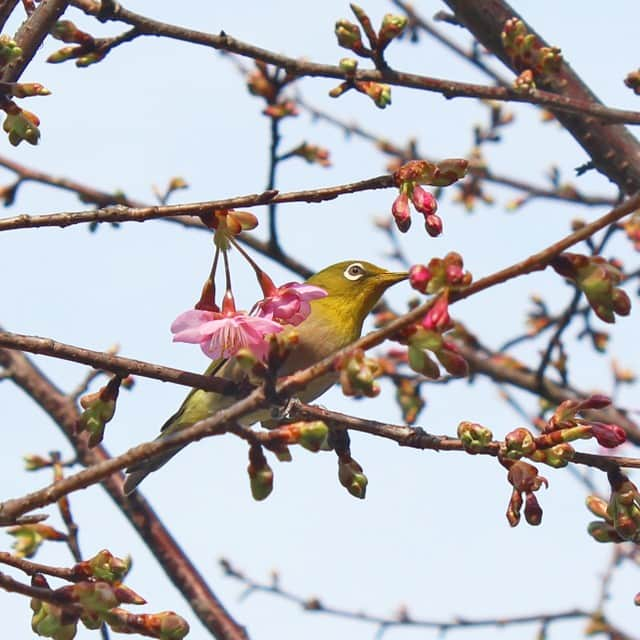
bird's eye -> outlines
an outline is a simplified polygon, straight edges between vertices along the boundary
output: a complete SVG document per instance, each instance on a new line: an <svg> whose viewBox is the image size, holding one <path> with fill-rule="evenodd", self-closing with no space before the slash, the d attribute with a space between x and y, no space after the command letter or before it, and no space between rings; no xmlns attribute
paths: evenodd
<svg viewBox="0 0 640 640"><path fill-rule="evenodd" d="M359 263L354 263L345 268L344 275L348 280L355 281L361 278L365 273L363 266Z"/></svg>

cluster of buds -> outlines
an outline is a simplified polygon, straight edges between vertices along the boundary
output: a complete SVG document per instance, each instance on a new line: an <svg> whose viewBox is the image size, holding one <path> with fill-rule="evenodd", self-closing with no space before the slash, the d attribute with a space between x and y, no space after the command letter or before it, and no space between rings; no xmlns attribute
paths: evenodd
<svg viewBox="0 0 640 640"><path fill-rule="evenodd" d="M114 557L109 551L103 550L91 559L76 564L71 571L75 584L52 590L43 574L35 574L31 584L42 592L43 599L33 598L30 604L33 612L32 627L36 634L60 640L72 640L77 632L77 624L79 620L89 629L98 629L105 622L113 631L125 633L138 633L145 636L167 640L181 640L189 631L188 623L172 612L136 615L119 608L121 604L145 604L145 600L122 582L130 566L130 561Z"/></svg>
<svg viewBox="0 0 640 640"><path fill-rule="evenodd" d="M5 531L16 539L12 546L17 556L29 558L34 556L41 545L44 541L66 541L68 536L50 526L41 523L25 524L12 527Z"/></svg>
<svg viewBox="0 0 640 640"><path fill-rule="evenodd" d="M392 213L398 228L401 232L407 232L411 224L409 200L417 210L425 216L425 228L430 236L435 237L442 233L442 219L436 214L437 204L435 197L419 185L429 185L439 187L449 186L466 175L468 167L468 161L463 159L446 159L437 163L433 163L425 160L413 160L403 165L393 173L394 181L399 190L399 194L393 204Z"/></svg>
<svg viewBox="0 0 640 640"><path fill-rule="evenodd" d="M4 35L0 35L0 68L4 67L9 63L16 60L22 56L22 50L14 40L8 36L3 34Z"/></svg>
<svg viewBox="0 0 640 640"><path fill-rule="evenodd" d="M493 434L490 429L480 424L467 421L463 421L458 424L457 435L461 442L462 446L466 452L473 455L485 450L491 443L493 439Z"/></svg>
<svg viewBox="0 0 640 640"><path fill-rule="evenodd" d="M640 69L628 73L623 83L629 88L633 90L636 95L640 95Z"/></svg>
<svg viewBox="0 0 640 640"><path fill-rule="evenodd" d="M523 504L525 519L528 524L535 526L541 523L543 513L534 492L538 491L542 485L548 488L548 481L543 477L538 475L537 467L523 461L500 460L508 469L508 480L513 489L506 514L507 520L512 527L517 526L520 521Z"/></svg>
<svg viewBox="0 0 640 640"><path fill-rule="evenodd" d="M530 69L526 69L520 73L514 81L513 86L514 91L522 95L527 95L532 93L536 88L533 71Z"/></svg>
<svg viewBox="0 0 640 640"><path fill-rule="evenodd" d="M563 60L560 49L556 47L544 46L536 35L528 32L524 22L516 18L511 18L505 22L501 36L503 46L506 53L511 59L516 69L520 72L530 70L533 76L532 80L544 83L549 83L556 79L558 74L561 69Z"/></svg>
<svg viewBox="0 0 640 640"><path fill-rule="evenodd" d="M462 256L456 252L449 252L442 258L432 258L427 265L419 264L413 265L409 271L409 281L412 288L424 294L434 294L442 292L446 289L453 290L468 286L472 281L471 273L463 270L464 265Z"/></svg>
<svg viewBox="0 0 640 640"><path fill-rule="evenodd" d="M623 223L621 225L625 232L628 238L632 243L636 251L640 251L640 212L635 212Z"/></svg>
<svg viewBox="0 0 640 640"><path fill-rule="evenodd" d="M611 542L618 543L624 541L640 542L640 495L635 484L630 481L627 476L619 471L609 472L608 476L611 488L611 494L608 502L596 496L588 496L586 500L587 508L601 520L592 521L588 526L588 532L597 542Z"/></svg>
<svg viewBox="0 0 640 640"><path fill-rule="evenodd" d="M500 458L506 460L518 460L523 457L527 457L537 462L544 463L554 468L560 468L565 466L572 460L575 453L573 447L566 441L587 436L580 436L575 433L571 434L568 430L555 432L536 437L532 432L523 427L519 427L506 434L500 449Z"/></svg>
<svg viewBox="0 0 640 640"><path fill-rule="evenodd" d="M372 81L359 81L349 80L340 84L329 91L329 96L333 98L337 98L350 89L354 89L368 96L374 103L379 108L383 109L391 103L391 90L389 85ZM356 65L350 64L357 62L350 59L343 59L340 66L343 68L355 68Z"/></svg>
<svg viewBox="0 0 640 640"><path fill-rule="evenodd" d="M77 422L76 429L77 433L87 432L89 435L88 443L90 447L94 447L102 441L106 424L113 418L120 387L123 381L119 376L115 376L110 379L108 383L98 391L94 393L84 395L80 400L83 411L79 417Z"/></svg>
<svg viewBox="0 0 640 640"><path fill-rule="evenodd" d="M586 296L589 303L599 318L606 322L611 323L615 322L615 315L626 316L630 313L631 303L627 293L616 286L622 281L622 272L610 262L599 256L588 256L566 252L559 255L551 261L551 265L557 273L572 281Z"/></svg>
<svg viewBox="0 0 640 640"><path fill-rule="evenodd" d="M626 433L619 425L606 423L579 415L585 416L585 412L602 410L612 404L608 397L596 394L582 400L567 400L560 404L547 422L541 425L542 433L536 437L517 435L527 429L517 429L512 438L508 436L505 440L505 449L502 453L505 457L518 458L524 455L536 461L545 463L555 467L565 466L572 458L574 451L569 443L579 439L595 439L601 447L614 448L626 442ZM533 440L534 449L530 448Z"/></svg>
<svg viewBox="0 0 640 640"><path fill-rule="evenodd" d="M374 60L380 60L383 52L392 40L403 34L409 19L405 16L393 14L386 14L383 18L377 33L374 29L370 19L362 8L352 3L350 6L367 37L369 46L364 46L361 29L358 25L342 18L336 22L334 30L339 46L349 50L362 57L370 58Z"/></svg>
<svg viewBox="0 0 640 640"><path fill-rule="evenodd" d="M454 327L448 311L448 295L445 291L438 297L421 322L409 327L405 334L405 340L408 346L408 363L413 370L431 379L436 379L440 377L440 370L438 364L429 356L430 351L450 375L458 377L465 377L468 373L468 364L460 353L456 344L450 340L446 339L443 334Z"/></svg>
<svg viewBox="0 0 640 640"><path fill-rule="evenodd" d="M61 20L56 23L50 32L53 37L66 43L72 43L77 46L67 46L56 51L47 58L48 63L60 63L70 59L75 59L77 67L85 67L103 60L110 48L110 39L95 38L89 34L79 29L71 20Z"/></svg>
<svg viewBox="0 0 640 640"><path fill-rule="evenodd" d="M269 428L264 445L277 456L279 461L286 462L293 460L288 445L299 445L310 451L315 453L321 450L329 450L328 439L329 429L325 423L319 420L307 422L303 421L286 424L272 428L269 421L262 422L263 426Z"/></svg>
<svg viewBox="0 0 640 640"><path fill-rule="evenodd" d="M2 108L6 113L6 117L3 124L3 129L8 135L9 141L14 146L18 146L23 140L34 146L38 143L40 136L39 126L40 122L39 118L33 113L17 106L14 102L7 100L2 104Z"/></svg>
<svg viewBox="0 0 640 640"><path fill-rule="evenodd" d="M350 4L351 8L358 21L360 26L345 19L337 20L334 30L339 46L347 49L359 56L373 60L376 66L381 69L387 68L383 55L388 44L403 33L408 22L407 17L393 14L386 14L377 32L373 28L370 18L363 9L355 4ZM350 89L354 89L370 97L379 108L384 108L391 103L391 88L386 84L369 81L359 81L352 78L357 68L357 60L350 58L345 58L340 61L340 67L347 76L347 80L328 92L331 97L337 97ZM369 46L365 46L360 25L367 37Z"/></svg>
<svg viewBox="0 0 640 640"><path fill-rule="evenodd" d="M368 357L362 349L355 349L349 353L339 357L334 364L335 368L340 372L339 380L344 394L348 396L359 397L376 397L380 392L380 388L376 380L383 372L381 365L377 358Z"/></svg>
<svg viewBox="0 0 640 640"><path fill-rule="evenodd" d="M252 496L257 501L261 501L267 498L271 493L273 489L273 484L274 474L265 457L261 445L252 445L249 449L249 464L247 468Z"/></svg>
<svg viewBox="0 0 640 640"><path fill-rule="evenodd" d="M294 156L300 157L310 164L318 164L323 167L327 167L331 166L328 149L315 145L304 142L297 147L286 154L287 157Z"/></svg>
<svg viewBox="0 0 640 640"><path fill-rule="evenodd" d="M248 74L247 79L247 85L249 92L253 95L263 98L267 104L266 108L263 110L263 114L275 119L280 119L289 116L298 116L298 110L294 101L280 97L282 89L288 84L294 80L295 76L288 73L282 74L278 68L271 72L266 62L255 60L255 69Z"/></svg>

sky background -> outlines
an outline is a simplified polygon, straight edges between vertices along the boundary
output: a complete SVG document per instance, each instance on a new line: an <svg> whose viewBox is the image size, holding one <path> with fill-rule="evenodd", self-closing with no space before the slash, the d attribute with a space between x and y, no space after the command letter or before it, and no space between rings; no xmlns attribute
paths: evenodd
<svg viewBox="0 0 640 640"><path fill-rule="evenodd" d="M402 449L389 442L353 433L352 452L370 478L366 501L355 500L338 484L335 455L294 450L291 464L272 462L276 489L264 503L253 502L248 488L246 445L233 437L213 438L189 447L141 489L219 597L255 639L350 637L370 640L374 626L303 611L275 597L259 594L242 599L243 586L222 573L217 560L223 556L258 581L279 570L282 586L302 596L318 596L326 604L390 617L404 603L414 617L442 620L527 614L594 606L611 549L588 538L584 486L565 470L540 469L551 487L537 494L545 512L542 527L509 527L504 516L510 493L503 468L490 458ZM47 40L22 79L44 83L53 95L22 102L42 119L40 145L12 148L3 135L0 153L35 168L153 203L152 184L164 186L172 176L183 176L191 186L171 202L210 200L263 191L267 176L269 122L229 58L209 49L159 38L139 38L88 69L43 63L60 43ZM193 305L211 263L211 236L163 220L88 231L85 226L0 233L0 324L9 330L102 350L118 342L122 355L194 371L207 366L198 347L171 343L169 325L178 314ZM582 210L555 202L536 201L511 214L503 206L519 193L486 184L496 203L468 214L445 193L440 203L445 233L429 239L417 218L401 245L413 263L458 250L477 279L545 247L567 233L576 215L591 220L605 212L602 208ZM213 33L224 32L264 48L323 63L335 63L347 53L337 46L332 30L336 18L351 17L347 2L159 2L130 0L124 6L154 18ZM514 2L515 8L562 53L593 91L609 105L638 110L638 99L621 81L639 63L628 43L636 41L640 8L631 2L583 3L544 2ZM309 103L401 145L413 136L429 158L465 157L472 147L472 125L487 123L488 109L475 101L393 88L391 107L379 111L367 97L351 92L335 101L326 96L335 81L303 78L298 89ZM390 190L346 196L321 204L294 203L279 208L280 235L286 250L315 270L344 259L363 259L396 269L386 237L372 226L374 216L388 215L395 194ZM192 639L206 634L129 525L98 486L70 498L85 557L103 548L135 560L127 583L150 602L139 611L176 610L192 624ZM279 168L277 188L286 191L340 184L383 174L387 160L368 143L303 114L282 123L283 151L306 141L330 148L332 167L326 170L294 158ZM569 180L588 157L558 124L541 124L539 111L527 105L508 106L517 118L498 145L486 145L485 154L494 171L543 185L551 163ZM50 420L8 381L0 385L0 422L5 434L0 456L3 497L14 497L49 483L48 472L24 473L21 455L60 449L67 458L71 450ZM541 294L555 313L565 308L573 291L548 270L495 288L456 305L452 313L492 348L523 331L531 293ZM425 385L428 406L417 423L435 434L454 434L460 419L488 425L498 438L522 423L489 382L478 377L472 384ZM152 438L186 393L183 388L140 378L131 394L123 392L103 443L113 455ZM633 314L612 327L612 349L607 355L596 355L586 342L569 341L569 371L575 386L610 392L612 353L627 367L638 363L637 316ZM487 82L480 73L424 35L418 44L392 43L387 58L396 69L471 82ZM638 624L632 596L640 589L640 572L626 564L615 576L607 611L614 622L631 632ZM6 215L84 210L76 196L28 183ZM388 385L378 399L356 402L330 390L321 401L327 408L398 423L402 421ZM4 635L11 638L30 637L28 602L22 596L4 595L0 600ZM34 360L63 390L73 389L84 375L84 367L38 356ZM239 256L233 255L234 284L241 307L250 308L259 292ZM453 636L478 639L535 637L535 625L517 628L460 630ZM615 196L615 187L591 171L574 182L583 192ZM101 25L70 9L65 16L96 35L120 33L118 25ZM66 548L50 542L36 556L40 562L71 565ZM584 622L552 624L550 639L578 637ZM437 632L399 628L386 632L387 639L436 638ZM609 245L610 253L636 264L628 242L620 234ZM393 4L377 0L362 4L376 25ZM412 293L406 284L391 290L388 301L401 310ZM290 280L292 274L262 258L258 259L278 283ZM512 351L532 365L545 341ZM627 388L619 396L620 405L638 410L637 388ZM427 19L445 6L434 1L414 4ZM468 43L465 31L442 23L444 33ZM517 392L531 412L536 400ZM12 181L11 172L1 172L0 185ZM267 208L253 208L262 224ZM83 628L77 638L98 637ZM55 508L50 523L61 527Z"/></svg>

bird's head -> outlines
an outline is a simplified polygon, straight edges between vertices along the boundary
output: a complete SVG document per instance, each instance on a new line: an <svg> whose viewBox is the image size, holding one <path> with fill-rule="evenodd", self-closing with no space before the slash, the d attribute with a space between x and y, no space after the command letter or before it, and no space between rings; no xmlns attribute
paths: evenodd
<svg viewBox="0 0 640 640"><path fill-rule="evenodd" d="M329 306L337 312L355 321L361 326L364 319L373 308L385 291L392 285L408 278L408 272L390 272L366 261L358 260L349 260L332 265L318 272L309 279L308 283L322 288L328 293L327 297L314 301L314 305Z"/></svg>

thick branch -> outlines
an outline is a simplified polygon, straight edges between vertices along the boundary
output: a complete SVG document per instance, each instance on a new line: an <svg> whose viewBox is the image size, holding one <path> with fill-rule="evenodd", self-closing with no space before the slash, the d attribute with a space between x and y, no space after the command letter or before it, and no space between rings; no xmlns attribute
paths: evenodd
<svg viewBox="0 0 640 640"><path fill-rule="evenodd" d="M22 51L22 55L17 59L7 64L3 71L1 79L7 82L13 82L17 81L34 56L51 29L69 4L69 0L43 0L21 26L16 35L16 42Z"/></svg>
<svg viewBox="0 0 640 640"><path fill-rule="evenodd" d="M203 624L215 637L226 640L243 640L247 638L245 631L231 618L198 571L168 531L152 508L139 492L127 499L123 496L121 475L111 475L104 478L102 485L112 499L138 532L176 588L180 591ZM29 395L58 425L74 448L79 460L87 467L108 460L108 453L100 446L90 449L81 441L72 436L78 416L74 402L62 393L21 353L0 349L0 364L10 371L12 380Z"/></svg>
<svg viewBox="0 0 640 640"><path fill-rule="evenodd" d="M561 123L585 150L597 169L606 175L626 193L632 193L640 189L640 144L624 126L605 126L602 120L596 117L594 112L570 113L566 110L559 110L556 105L550 103L546 105L554 114ZM457 20L464 24L482 45L492 52L510 68L515 71L515 67L504 51L501 40L501 33L506 20L520 16L511 6L501 0L444 0L454 12ZM587 102L593 105L602 104L568 64L564 63L557 79L564 84L557 97L572 102ZM529 24L529 32L535 33ZM544 39L538 35L541 41L545 44Z"/></svg>

